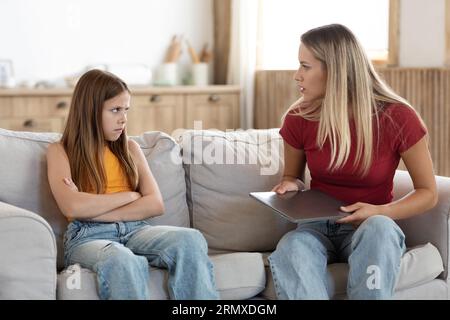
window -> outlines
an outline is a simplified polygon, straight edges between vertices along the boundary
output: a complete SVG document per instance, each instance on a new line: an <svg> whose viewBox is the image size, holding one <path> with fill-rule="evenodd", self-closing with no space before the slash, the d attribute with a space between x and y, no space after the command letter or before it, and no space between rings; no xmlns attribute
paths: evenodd
<svg viewBox="0 0 450 320"><path fill-rule="evenodd" d="M389 0L339 0L326 0L304 1L298 0L263 0L260 5L259 38L258 69L296 69L298 65L297 53L301 34L310 29L318 26L333 23L339 23L345 25L351 29L361 42L370 58L375 62L386 62L388 58L389 34Z"/></svg>

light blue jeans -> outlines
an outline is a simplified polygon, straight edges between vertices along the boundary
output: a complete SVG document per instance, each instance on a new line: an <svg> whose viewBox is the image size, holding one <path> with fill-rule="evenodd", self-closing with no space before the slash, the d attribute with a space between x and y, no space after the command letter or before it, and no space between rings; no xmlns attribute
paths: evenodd
<svg viewBox="0 0 450 320"><path fill-rule="evenodd" d="M219 295L215 287L213 266L207 254L207 243L200 232L193 229L168 226L152 226L146 221L140 221L109 223L79 221L75 220L69 224L64 239L64 258L66 267L76 263L97 273L97 283L99 298L104 299L149 299L149 265L167 269L169 274L168 281L168 291L171 299L218 299Z"/></svg>
<svg viewBox="0 0 450 320"><path fill-rule="evenodd" d="M347 286L347 295L349 299L390 299L393 293L400 267L401 258L405 251L405 237L399 226L390 218L379 214L368 218L355 230L351 224L338 224L332 220L328 220L299 224L297 228L283 236L274 252L269 256L269 260L275 288L278 299L330 299L330 289L327 285L327 264L338 262L349 262L349 272Z"/></svg>

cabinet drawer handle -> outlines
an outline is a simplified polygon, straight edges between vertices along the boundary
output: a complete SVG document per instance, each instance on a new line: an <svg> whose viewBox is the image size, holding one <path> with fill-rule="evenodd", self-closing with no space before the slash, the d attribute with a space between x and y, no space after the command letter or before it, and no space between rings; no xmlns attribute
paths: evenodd
<svg viewBox="0 0 450 320"><path fill-rule="evenodd" d="M162 99L160 95L152 95L150 98L150 102L160 102Z"/></svg>
<svg viewBox="0 0 450 320"><path fill-rule="evenodd" d="M211 94L208 99L211 102L217 102L221 100L219 99L221 99L219 95L213 94Z"/></svg>
<svg viewBox="0 0 450 320"><path fill-rule="evenodd" d="M29 128L34 127L35 124L33 120L31 119L27 119L29 120L25 120L23 124L23 126Z"/></svg>
<svg viewBox="0 0 450 320"><path fill-rule="evenodd" d="M65 109L67 106L67 102L63 101L59 101L61 102L58 102L56 106L58 110L59 109Z"/></svg>

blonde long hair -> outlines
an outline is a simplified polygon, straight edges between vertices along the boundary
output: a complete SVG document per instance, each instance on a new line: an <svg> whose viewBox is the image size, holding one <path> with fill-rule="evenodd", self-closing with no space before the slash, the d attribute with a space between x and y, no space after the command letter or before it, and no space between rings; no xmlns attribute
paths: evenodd
<svg viewBox="0 0 450 320"><path fill-rule="evenodd" d="M332 24L309 30L301 36L301 41L323 65L327 73L327 79L325 96L319 105L301 109L302 97L291 105L283 117L283 121L287 114L291 111L295 114L312 121L319 121L317 144L322 149L327 139L331 146L331 159L328 169L332 172L342 168L348 160L352 144L350 130L349 114L352 113L355 124L357 140L356 147L356 156L353 164L361 176L365 176L368 172L372 163L372 159L374 142L372 116L375 116L377 126L379 127L379 118L380 106L386 103L401 103L413 109L409 102L395 93L378 75L360 43L349 29L339 24Z"/></svg>
<svg viewBox="0 0 450 320"><path fill-rule="evenodd" d="M110 73L95 69L87 72L80 78L74 90L66 126L61 139L62 144L68 156L71 171L72 179L80 191L100 193L104 193L106 188L106 175L103 161L104 147L108 146L113 154L117 157L128 178L129 183L133 190L136 190L138 182L138 175L135 163L131 157L128 148L128 141L125 129L117 141L105 141L102 125L102 114L104 102L124 92L129 90L124 81Z"/></svg>

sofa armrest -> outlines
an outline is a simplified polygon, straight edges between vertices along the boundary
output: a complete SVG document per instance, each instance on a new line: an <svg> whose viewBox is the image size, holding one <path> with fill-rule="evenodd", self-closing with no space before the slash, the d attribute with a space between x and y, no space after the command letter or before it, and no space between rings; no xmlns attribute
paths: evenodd
<svg viewBox="0 0 450 320"><path fill-rule="evenodd" d="M443 261L444 271L440 274L439 278L448 279L449 253L449 225L450 203L450 178L446 177L436 176L436 180L438 192L438 202L435 207L422 214L410 218L396 221L406 235L406 243L408 247L426 244L428 242L432 243L438 249ZM397 170L394 180L394 199L401 198L413 189L413 185L408 172Z"/></svg>
<svg viewBox="0 0 450 320"><path fill-rule="evenodd" d="M56 299L56 248L55 237L50 226L43 218L36 214L26 210L1 202L0 204L0 299Z"/></svg>

